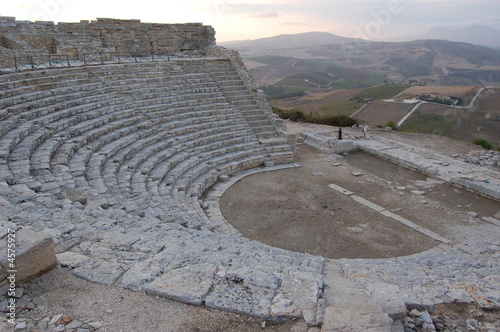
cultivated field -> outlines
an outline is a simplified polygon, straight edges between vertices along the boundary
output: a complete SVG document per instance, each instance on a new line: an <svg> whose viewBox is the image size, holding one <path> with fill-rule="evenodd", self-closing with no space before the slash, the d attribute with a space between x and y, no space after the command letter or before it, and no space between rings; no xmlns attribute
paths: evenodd
<svg viewBox="0 0 500 332"><path fill-rule="evenodd" d="M364 89L350 89L348 90L337 90L320 93L310 93L305 96L298 98L293 98L281 100L278 100L270 102L271 105L284 110L289 110L297 108L305 114L309 115L318 110L326 105L336 103L345 102L347 101L356 94ZM363 105L359 104L359 108ZM351 112L350 115L355 112Z"/></svg>
<svg viewBox="0 0 500 332"><path fill-rule="evenodd" d="M500 89L488 89L480 95L478 106L467 108L452 107L431 103L422 104L416 112L409 118L405 122L400 128L401 131L435 134L465 141L471 141L477 138L485 139L496 147L500 147Z"/></svg>
<svg viewBox="0 0 500 332"><path fill-rule="evenodd" d="M479 100L479 108L495 114L500 115L500 88L490 88L482 92L478 100Z"/></svg>
<svg viewBox="0 0 500 332"><path fill-rule="evenodd" d="M419 96L427 94L445 96L453 96L461 98L464 100L464 104L468 104L472 99L479 89L479 87L473 86L413 86L400 93L396 98L403 99L410 99L419 97Z"/></svg>
<svg viewBox="0 0 500 332"><path fill-rule="evenodd" d="M374 101L369 103L361 110L353 116L360 123L367 122L371 126L385 125L389 121L393 121L398 122L410 111L414 104L395 102Z"/></svg>
<svg viewBox="0 0 500 332"><path fill-rule="evenodd" d="M485 139L496 147L500 147L500 88L489 88L484 90L473 107L467 107L480 88L476 86L445 86L441 87L429 86L415 86L407 89L393 98L402 99L416 98L421 95L428 94L461 97L465 106L455 107L434 103L424 103L420 105L417 111L410 116L400 128L402 131L433 134L470 142L477 138ZM367 122L371 127L384 126L390 121L399 122L416 105L407 103L376 100L367 104L357 103L349 99L357 96L367 98L377 99L377 95L373 94L384 92L373 88L363 89L337 90L321 93L311 93L303 97L272 101L271 105L286 110L298 110L307 115L312 115L316 117L338 115L342 114L350 116L357 120L360 124Z"/></svg>

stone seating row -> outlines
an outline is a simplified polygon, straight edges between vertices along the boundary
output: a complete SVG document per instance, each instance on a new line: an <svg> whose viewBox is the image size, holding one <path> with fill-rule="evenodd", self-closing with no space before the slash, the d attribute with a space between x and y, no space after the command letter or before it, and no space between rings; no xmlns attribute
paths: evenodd
<svg viewBox="0 0 500 332"><path fill-rule="evenodd" d="M120 189L121 186L113 185L113 177L116 177L117 173L115 167L119 167L122 160L117 157L113 150L126 150L131 142L132 143L138 142L138 135L132 135L132 137L116 140L111 142L109 148L105 145L99 147L99 153L90 154L89 145L87 145L87 149L83 149L83 158L76 157L74 162L69 161L69 172L77 176L83 171L86 175L90 169L91 173L96 173L96 170L101 170L100 174L91 176L89 175L85 177L94 180L99 177L103 177L105 186L109 188L116 188ZM164 147L170 145L172 141L177 141L180 137L184 137L182 145L186 147L188 144L187 135L181 136L179 135L170 140L166 140L160 141ZM183 150L175 145L169 149L171 149L171 154L163 150L164 156L179 156L179 152ZM192 132L191 136L196 137L200 137L202 125L192 125ZM123 141L123 147L116 143L120 140ZM106 162L112 166L104 169ZM187 126L182 128L182 132L188 130ZM223 120L218 127L222 127L225 123ZM137 162L141 161L141 158L135 158ZM135 148L136 151L141 151L141 148ZM170 159L171 168L174 164ZM82 165L86 165L85 166L82 171ZM217 128L218 132L222 129ZM212 125L217 123L211 122ZM159 157L155 162L158 162ZM203 138L197 140L201 141ZM214 129L209 130L214 131ZM179 162L183 159L181 158Z"/></svg>
<svg viewBox="0 0 500 332"><path fill-rule="evenodd" d="M132 92L152 93L152 97L159 96L164 94L181 96L184 94L181 90L188 84L193 84L192 80L185 80L170 84L167 86L157 78L154 82L152 79L133 79L126 79L119 81L108 81L106 76L106 80L101 82L84 82L76 81L73 85L66 87L27 93L19 90L20 95L2 98L0 106L4 109L3 115L4 119L8 114L24 113L28 109L36 108L38 114L43 106L52 106L56 105L58 109L73 104L84 104L79 98L101 98L112 93L134 96ZM202 81L194 78L196 86L194 89L190 87L191 93L213 92L217 89L214 82ZM48 108L45 112L50 111Z"/></svg>
<svg viewBox="0 0 500 332"><path fill-rule="evenodd" d="M63 137L67 140L72 140L75 133L82 133L96 135L96 132L108 132L118 130L119 128L131 125L130 113L127 110L123 111L124 117L121 121L122 125L116 127L105 128L104 131L100 128L96 128L96 124L93 119L82 121L78 118L72 120L64 119L65 123L61 124L53 125L56 129L54 130L59 133L55 138ZM50 158L44 157L41 161L39 156L36 160L40 166L31 166L30 172L28 172L28 163L23 163L18 165L14 165L19 178L21 174L26 174L32 173L39 174L39 170L47 168L48 162ZM20 149L10 157L17 155L22 155L28 153L29 156L37 144L32 142L39 142L52 135L53 134L43 131L40 136L33 140L28 149ZM75 147L68 148L68 144L66 144L66 150L59 151L58 155L66 156L70 158L76 149ZM73 125L73 123L77 123L76 129L74 129L68 133L61 130L67 125ZM52 143L52 149L45 148L40 151L53 151L54 147L59 147L59 143L63 140L59 139ZM82 172L82 162L76 162L77 167L73 174L77 175ZM65 187L71 186L70 176L64 177ZM88 151L89 143L88 139L80 139L80 143L86 145ZM198 97L206 101L205 96ZM114 115L121 112L114 111ZM15 145L18 141L13 141ZM86 156L91 156L88 152ZM219 97L218 101L223 97ZM117 121L116 117L113 121ZM102 126L104 122L99 124ZM28 138L25 142L29 142ZM201 119L198 116L197 120ZM142 104L144 101L140 100ZM71 173L70 169L67 170ZM179 99L178 95L176 99ZM166 105L162 105L163 108ZM45 144L46 146L51 144ZM69 162L65 163L69 165Z"/></svg>
<svg viewBox="0 0 500 332"><path fill-rule="evenodd" d="M210 68L210 73L229 102L236 107L249 125L252 130L258 138L268 139L266 146L267 151L275 159L280 159L286 162L290 162L292 158L291 154L279 153L275 153L285 149L289 142L278 137L276 122L276 118L269 108L263 107L261 102L260 105L254 92L250 91L236 71L231 67L231 63L226 61L213 60L208 62L205 66ZM195 72L201 69L194 64L190 64L184 71ZM274 137L276 141L269 140Z"/></svg>
<svg viewBox="0 0 500 332"><path fill-rule="evenodd" d="M191 73L188 75L195 76L200 76L200 74L195 73L197 74L191 74ZM262 119L261 117L261 122L264 121L265 123L265 118ZM151 83L148 83L148 85L151 85ZM241 81L239 82L240 84L241 86ZM148 75L149 78L151 75Z"/></svg>
<svg viewBox="0 0 500 332"><path fill-rule="evenodd" d="M52 101L47 97L54 96L63 96L70 91L76 92L85 90L87 85L90 87L86 89L98 94L102 89L106 89L110 86L115 90L121 85L123 89L130 91L134 88L145 88L149 87L154 88L161 86L166 87L161 78L168 78L170 83L169 87L173 90L187 82L190 83L194 82L198 84L209 81L213 81L205 75L195 73L191 74L187 74L177 71L167 71L163 76L159 75L158 71L145 69L143 72L139 71L125 74L118 71L102 71L98 77L94 77L94 75L88 68L84 67L88 72L80 72L78 78L70 79L64 74L57 75L50 79L46 76L30 80L26 79L17 87L12 87L13 83L3 84L11 87L4 90L0 90L0 104L1 108L13 105L20 105L19 101L26 102L42 101L47 102ZM68 69L63 72L67 73ZM38 82L43 79L42 83ZM101 86L95 87L96 84ZM56 99L56 103L60 101Z"/></svg>
<svg viewBox="0 0 500 332"><path fill-rule="evenodd" d="M12 146L18 143L18 140L14 139L11 144L5 144L4 146L8 147L10 150L12 147ZM39 140L43 140L44 136L43 135L38 137L42 137L38 139L37 138L37 142ZM19 134L21 135L17 135L17 137L24 137L24 134ZM33 150L33 147L29 148L27 149L29 150ZM10 131L13 132L15 131ZM24 152L26 152L25 150Z"/></svg>
<svg viewBox="0 0 500 332"><path fill-rule="evenodd" d="M52 113L41 116L42 113L46 113L46 111L38 109L34 111L23 112L22 116L16 117L12 117L11 121L8 122L9 126L7 127L3 127L3 132L9 130L12 137L17 135L17 133L11 130L16 124L23 122L23 127L26 127L26 121L36 118L35 122L39 127L46 124L42 122L49 122L44 118L51 117L53 118L49 120L54 120L66 117L69 114L73 114L76 112L80 112L84 111L93 104L97 106L105 106L98 102L107 99L108 103L114 97L105 95L93 103L89 103L95 99L74 100L70 103L65 103L51 109ZM68 108L67 106L77 104L80 102L83 107ZM116 98L118 103L122 103L125 101L121 98ZM31 126L28 131L29 132L33 131L36 126ZM11 149L12 145L4 145L7 149ZM198 98L205 98L205 95L197 95ZM14 139L11 144L16 144L18 140ZM59 111L59 107L63 107L65 111ZM171 97L176 100L181 99L178 97ZM25 131L19 135L23 136L26 132ZM192 98L191 96L186 98Z"/></svg>
<svg viewBox="0 0 500 332"><path fill-rule="evenodd" d="M59 68L55 70L42 70L19 72L12 76L7 80L0 82L0 93L2 97L7 96L3 94L13 94L10 92L15 92L17 88L25 88L29 91L36 91L42 89L48 89L54 87L74 86L75 81L84 79L94 80L100 77L106 77L110 79L114 78L119 79L132 76L152 78L157 77L160 73L164 78L166 75L173 76L181 74L180 67L175 64L165 66L145 63L146 64L126 64L118 66L114 65L102 65L98 67L99 75L96 76L95 66L77 66L69 68Z"/></svg>
<svg viewBox="0 0 500 332"><path fill-rule="evenodd" d="M0 156L0 211L5 220L36 231L44 230L52 234L62 261L78 276L96 282L113 284L187 302L271 319L307 315L309 324L317 321L315 315L322 286L323 259L271 247L229 234L220 222L207 217L200 204L200 198L206 189L221 178L249 168L259 167L274 159L269 149L255 134L242 114L227 98L215 79L204 71L189 73L184 78L171 73L182 73L182 66L172 62L172 70L159 69L157 64L63 69L74 85L80 81L84 87L80 95L77 89L55 79L51 86L54 91L44 95L42 86L47 87L42 75L37 74L40 93L31 99L22 97L23 93L39 93L35 90L18 89L19 95L11 95L8 110L2 108L0 120L2 125ZM275 154L284 153L283 161L293 153L282 141ZM23 72L18 81L29 82L29 75ZM133 73L128 86L126 69ZM156 70L167 74L153 77ZM106 73L115 77L111 80L104 79Z"/></svg>

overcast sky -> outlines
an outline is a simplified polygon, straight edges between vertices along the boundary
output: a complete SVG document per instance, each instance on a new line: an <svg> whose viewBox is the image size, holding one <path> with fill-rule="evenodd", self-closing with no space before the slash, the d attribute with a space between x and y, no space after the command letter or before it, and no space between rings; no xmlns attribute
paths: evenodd
<svg viewBox="0 0 500 332"><path fill-rule="evenodd" d="M380 40L403 35L417 35L437 26L460 27L480 23L500 30L500 0L494 0L210 0L119 0L1 0L0 16L13 16L20 20L46 20L58 22L77 22L81 20L94 20L98 17L128 19L139 19L143 22L172 23L198 22L215 27L217 41L221 42L225 41L262 38L283 34L292 34L313 31L324 31L347 37Z"/></svg>

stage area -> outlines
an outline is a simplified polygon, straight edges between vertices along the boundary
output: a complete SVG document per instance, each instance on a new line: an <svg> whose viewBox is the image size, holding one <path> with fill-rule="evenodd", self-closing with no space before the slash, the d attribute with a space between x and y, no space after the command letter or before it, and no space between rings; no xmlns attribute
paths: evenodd
<svg viewBox="0 0 500 332"><path fill-rule="evenodd" d="M473 219L474 213L481 215L495 214L498 210L498 203L414 171L404 168L362 152L356 152L340 155L327 154L306 145L299 145L295 159L302 167L251 175L239 181L224 194L221 201L221 210L226 219L247 238L282 248L332 258L384 258L411 255L431 248L443 243L454 244L481 230L484 224ZM332 188L332 184L347 190L368 203L364 204ZM386 215L394 215L417 226L420 231ZM383 208L384 214L372 208L370 204Z"/></svg>

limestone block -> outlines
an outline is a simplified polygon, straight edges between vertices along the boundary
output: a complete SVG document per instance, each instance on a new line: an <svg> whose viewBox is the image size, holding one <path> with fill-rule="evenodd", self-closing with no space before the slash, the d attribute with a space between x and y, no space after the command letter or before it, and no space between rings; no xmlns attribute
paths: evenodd
<svg viewBox="0 0 500 332"><path fill-rule="evenodd" d="M42 232L36 232L32 230L23 228L19 230L15 233L15 255L14 266L10 266L10 264L7 250L2 250L0 256L0 264L7 270L13 270L12 267L16 269L16 282L27 280L51 268L57 264L54 242L51 236ZM7 236L3 236L2 240L4 245L7 249Z"/></svg>
<svg viewBox="0 0 500 332"><path fill-rule="evenodd" d="M212 287L213 277L216 271L216 266L209 264L189 266L168 271L161 276L157 278L145 288L146 293L179 301L186 303L197 305L201 305L204 300L206 295Z"/></svg>
<svg viewBox="0 0 500 332"><path fill-rule="evenodd" d="M340 140L336 142L334 148L334 152L338 153L340 152L344 152L351 151L355 149L354 141L350 140Z"/></svg>

